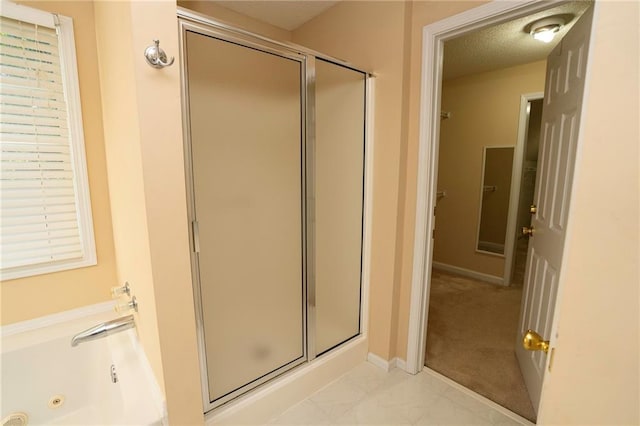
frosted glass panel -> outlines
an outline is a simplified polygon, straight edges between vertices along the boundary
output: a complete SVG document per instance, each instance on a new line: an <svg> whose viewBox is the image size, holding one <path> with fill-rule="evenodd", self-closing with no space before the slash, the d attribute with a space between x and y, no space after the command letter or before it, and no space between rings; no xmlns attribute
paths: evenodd
<svg viewBox="0 0 640 426"><path fill-rule="evenodd" d="M365 108L365 74L321 60L316 61L316 174L315 178L316 190L315 256L316 284L316 350L319 354L359 334L362 237L364 140Z"/></svg>
<svg viewBox="0 0 640 426"><path fill-rule="evenodd" d="M199 269L210 400L218 399L286 365L290 365L303 357L302 204L301 175L301 62L187 31L186 40L195 212L199 227Z"/></svg>

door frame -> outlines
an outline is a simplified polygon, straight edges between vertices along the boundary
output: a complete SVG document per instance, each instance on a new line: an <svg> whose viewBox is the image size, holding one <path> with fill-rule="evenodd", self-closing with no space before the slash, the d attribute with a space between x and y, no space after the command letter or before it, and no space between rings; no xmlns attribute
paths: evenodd
<svg viewBox="0 0 640 426"><path fill-rule="evenodd" d="M543 92L521 94L519 116L518 133L517 140L514 151L514 156L508 212L507 229L505 244L505 262L503 274L503 286L509 286L511 282L515 259L515 250L518 232L517 225L518 213L521 189L522 177L527 135L529 126L529 115L527 108L529 102L536 100L540 100L544 98Z"/></svg>
<svg viewBox="0 0 640 426"><path fill-rule="evenodd" d="M567 1L549 2L542 0L524 0L517 2L494 1L444 19L423 27L421 87L420 92L420 124L417 171L416 202L416 216L414 234L414 248L407 346L407 356L405 370L411 374L416 374L424 368L432 261L434 245L432 235L435 223L434 208L436 204L442 80L442 67L445 41L484 27L527 15L565 3ZM551 345L555 343L563 284L561 275L552 326ZM595 2L592 32L598 17L597 1ZM575 163L574 176L580 174L580 163ZM588 105L588 90L584 92L583 105ZM589 63L585 79L587 87L590 78ZM576 159L580 157L581 146L579 137ZM593 49L593 35L589 44L589 50ZM563 264L569 256L563 256Z"/></svg>

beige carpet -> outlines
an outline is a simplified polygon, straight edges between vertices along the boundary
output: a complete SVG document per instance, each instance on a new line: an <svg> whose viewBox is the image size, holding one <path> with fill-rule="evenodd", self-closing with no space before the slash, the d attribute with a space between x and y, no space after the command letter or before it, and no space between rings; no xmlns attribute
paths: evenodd
<svg viewBox="0 0 640 426"><path fill-rule="evenodd" d="M528 242L528 238L521 238L517 240L515 255L515 259L513 271L512 280L511 286L523 286L526 263L527 258Z"/></svg>
<svg viewBox="0 0 640 426"><path fill-rule="evenodd" d="M439 271L434 269L432 273L429 309L427 346L426 351L426 365L430 368L518 414L534 422L535 417L514 352L522 291L522 287L503 287Z"/></svg>

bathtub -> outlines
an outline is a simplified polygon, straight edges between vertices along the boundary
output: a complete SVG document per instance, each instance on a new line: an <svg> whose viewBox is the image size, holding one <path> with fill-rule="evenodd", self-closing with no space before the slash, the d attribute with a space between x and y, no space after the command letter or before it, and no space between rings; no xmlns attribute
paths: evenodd
<svg viewBox="0 0 640 426"><path fill-rule="evenodd" d="M138 342L135 328L101 339L83 343L76 347L71 347L70 342L74 334L99 323L116 317L111 308L112 304L103 304L91 309L78 310L13 325L2 327L2 343L0 369L0 414L1 424L20 425L162 425L164 417L163 399L145 356ZM27 423L21 422L22 415L27 415Z"/></svg>

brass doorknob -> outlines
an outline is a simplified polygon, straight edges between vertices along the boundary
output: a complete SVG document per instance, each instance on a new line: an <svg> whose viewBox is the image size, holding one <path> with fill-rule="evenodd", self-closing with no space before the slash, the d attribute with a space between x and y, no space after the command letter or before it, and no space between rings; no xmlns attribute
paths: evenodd
<svg viewBox="0 0 640 426"><path fill-rule="evenodd" d="M549 341L544 341L542 337L537 333L529 328L525 334L523 340L523 346L525 350L534 351L541 350L547 353L549 349Z"/></svg>
<svg viewBox="0 0 640 426"><path fill-rule="evenodd" d="M533 236L534 232L534 228L532 227L528 227L524 226L526 227L522 227L522 234L529 237Z"/></svg>
<svg viewBox="0 0 640 426"><path fill-rule="evenodd" d="M530 205L530 213L533 214L537 213L537 206L535 204L531 204L533 205Z"/></svg>

